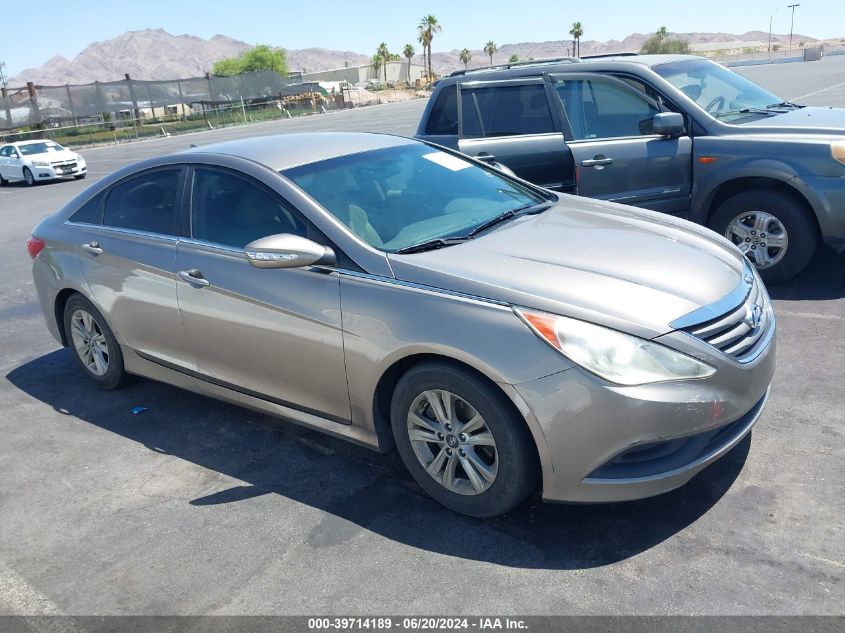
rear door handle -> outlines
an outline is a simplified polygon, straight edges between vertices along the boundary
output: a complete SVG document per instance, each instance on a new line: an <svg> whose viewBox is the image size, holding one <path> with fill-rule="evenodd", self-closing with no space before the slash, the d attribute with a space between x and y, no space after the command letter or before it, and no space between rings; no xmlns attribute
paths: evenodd
<svg viewBox="0 0 845 633"><path fill-rule="evenodd" d="M94 241L89 243L85 243L81 245L81 249L93 255L99 255L103 253L103 249L99 247L98 242Z"/></svg>
<svg viewBox="0 0 845 633"><path fill-rule="evenodd" d="M205 287L210 285L209 281L205 279L200 270L195 268L189 270L177 272L177 276L182 280L192 285L200 287Z"/></svg>
<svg viewBox="0 0 845 633"><path fill-rule="evenodd" d="M591 159L583 160L581 163L582 166L587 167L601 167L609 165L613 163L613 159L599 155Z"/></svg>

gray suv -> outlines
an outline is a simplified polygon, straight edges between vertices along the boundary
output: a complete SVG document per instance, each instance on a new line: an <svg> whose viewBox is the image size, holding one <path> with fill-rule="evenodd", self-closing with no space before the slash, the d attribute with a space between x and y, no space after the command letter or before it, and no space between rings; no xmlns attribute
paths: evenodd
<svg viewBox="0 0 845 633"><path fill-rule="evenodd" d="M785 101L730 70L700 57L675 55L627 55L607 58L553 60L456 73L439 82L423 116L416 137L507 167L519 177L550 189L638 206L687 218L709 227L731 240L748 256L768 283L781 283L805 268L822 239L841 251L845 246L845 109L805 107Z"/></svg>

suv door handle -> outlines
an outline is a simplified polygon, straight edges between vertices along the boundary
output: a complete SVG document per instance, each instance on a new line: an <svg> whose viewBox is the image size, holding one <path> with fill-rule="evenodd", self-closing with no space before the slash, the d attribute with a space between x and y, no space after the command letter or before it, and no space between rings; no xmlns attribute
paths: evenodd
<svg viewBox="0 0 845 633"><path fill-rule="evenodd" d="M98 241L93 241L89 243L85 243L80 246L81 249L93 255L99 255L103 253L103 249L99 247Z"/></svg>
<svg viewBox="0 0 845 633"><path fill-rule="evenodd" d="M205 287L210 285L210 281L206 280L199 269L194 268L186 271L181 271L177 272L177 276L184 281L194 286Z"/></svg>
<svg viewBox="0 0 845 633"><path fill-rule="evenodd" d="M587 167L593 166L594 167L601 167L609 165L613 163L613 159L606 157L602 155L598 155L592 159L583 160L581 163L582 166Z"/></svg>

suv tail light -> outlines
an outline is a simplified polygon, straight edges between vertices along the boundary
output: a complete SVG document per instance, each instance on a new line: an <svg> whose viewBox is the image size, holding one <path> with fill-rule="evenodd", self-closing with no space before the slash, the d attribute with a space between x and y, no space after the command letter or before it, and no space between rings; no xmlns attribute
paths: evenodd
<svg viewBox="0 0 845 633"><path fill-rule="evenodd" d="M27 242L27 249L30 255L33 259L42 251L45 246L44 240L37 238L33 236Z"/></svg>

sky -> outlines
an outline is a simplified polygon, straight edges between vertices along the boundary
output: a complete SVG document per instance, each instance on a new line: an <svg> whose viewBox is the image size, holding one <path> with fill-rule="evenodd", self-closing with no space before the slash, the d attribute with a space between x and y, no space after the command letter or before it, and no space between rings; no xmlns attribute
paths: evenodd
<svg viewBox="0 0 845 633"><path fill-rule="evenodd" d="M418 3L399 0L317 0L312 2L207 0L192 2L177 0L144 0L129 9L99 8L107 5L53 3L39 15L37 29L18 28L2 29L0 60L5 62L7 78L27 68L41 65L56 54L71 59L92 42L106 40L131 29L162 28L175 35L188 34L208 38L218 33L254 44L263 43L294 49L317 47L371 54L382 40L397 53L407 43L416 44L416 26L423 15L434 14L444 27L433 43L434 52L465 48L480 49L490 39L499 45L567 39L572 22L581 20L584 30L583 40L621 39L634 32L651 32L664 25L672 32L718 32L741 33L753 30L768 31L769 16L773 16L773 32L789 33L791 0L701 0L694 2L675 0L521 0L427 0ZM803 0L795 11L795 32L821 39L845 36L845 0Z"/></svg>

